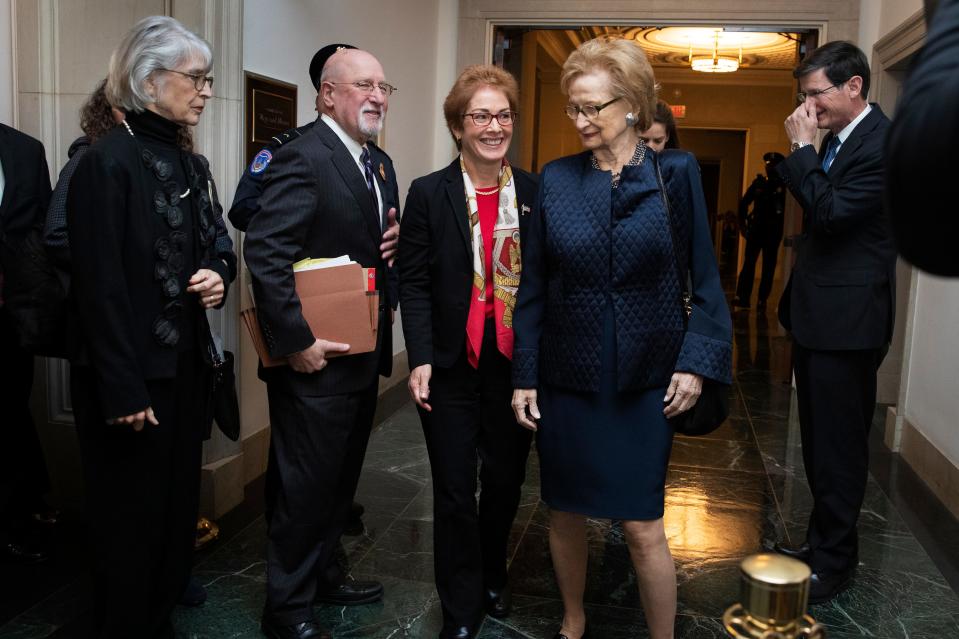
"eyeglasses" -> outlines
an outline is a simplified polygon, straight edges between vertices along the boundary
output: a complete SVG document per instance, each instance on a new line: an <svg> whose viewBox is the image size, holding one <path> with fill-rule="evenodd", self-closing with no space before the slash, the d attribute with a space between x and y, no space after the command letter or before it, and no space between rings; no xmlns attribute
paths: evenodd
<svg viewBox="0 0 959 639"><path fill-rule="evenodd" d="M461 117L470 117L475 125L479 127L484 127L489 126L494 118L502 126L508 126L513 124L518 117L518 113L513 111L508 110L493 114L486 112L463 113Z"/></svg>
<svg viewBox="0 0 959 639"><path fill-rule="evenodd" d="M800 92L795 95L798 103L803 103L810 98L816 98L834 89L837 89L848 81L848 79L845 81L831 85L823 89L806 92Z"/></svg>
<svg viewBox="0 0 959 639"><path fill-rule="evenodd" d="M211 91L214 83L214 77L201 74L193 74L170 69L161 69L161 70L181 75L189 78L193 80L194 86L197 91L202 91L207 84L209 84Z"/></svg>
<svg viewBox="0 0 959 639"><path fill-rule="evenodd" d="M623 98L621 96L599 105L586 105L582 107L570 104L565 107L565 112L568 117L573 120L577 119L579 114L582 113L587 119L591 120L598 116L599 112L603 109L617 101Z"/></svg>
<svg viewBox="0 0 959 639"><path fill-rule="evenodd" d="M375 88L388 97L390 95L398 88L384 82L375 83L367 80L351 82L337 82L327 81L328 84L337 85L351 85L358 89L361 93L368 95L372 94Z"/></svg>

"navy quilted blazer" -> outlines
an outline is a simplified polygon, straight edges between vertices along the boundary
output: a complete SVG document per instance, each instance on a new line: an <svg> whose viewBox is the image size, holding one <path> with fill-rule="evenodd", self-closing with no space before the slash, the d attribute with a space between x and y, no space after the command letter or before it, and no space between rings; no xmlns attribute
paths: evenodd
<svg viewBox="0 0 959 639"><path fill-rule="evenodd" d="M731 381L731 319L721 285L710 234L698 166L693 154L681 151L648 152L642 165L624 167L619 188L612 190L610 173L591 168L589 151L554 161L545 166L540 180L538 213L531 219L523 247L523 269L514 320L513 384L517 388L535 388L542 383L577 391L599 391L603 312L608 298L614 306L617 353L618 391L632 391L667 386L674 371L687 371L727 383ZM685 330L674 250L690 270L693 313ZM675 248L656 172L659 162L677 232Z"/></svg>

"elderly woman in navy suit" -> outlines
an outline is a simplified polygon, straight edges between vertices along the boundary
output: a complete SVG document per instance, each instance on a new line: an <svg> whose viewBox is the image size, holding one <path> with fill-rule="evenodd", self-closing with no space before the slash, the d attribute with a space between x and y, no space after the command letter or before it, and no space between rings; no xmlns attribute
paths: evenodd
<svg viewBox="0 0 959 639"><path fill-rule="evenodd" d="M519 501L532 434L517 425L511 408L514 300L522 269L521 246L536 197L536 177L510 165L506 158L517 114L518 86L511 74L490 64L465 68L444 102L444 115L460 153L447 168L413 181L407 198L399 244L400 294L403 325L411 372L408 388L418 407L429 452L434 492L434 550L436 583L443 610L444 624L441 637L472 638L486 613L501 618L510 612L510 593L507 583L507 541ZM482 494L476 507L477 458L482 460L480 475Z"/></svg>
<svg viewBox="0 0 959 639"><path fill-rule="evenodd" d="M537 433L543 499L550 508L550 546L565 613L557 638L579 639L587 634L583 598L587 565L586 516L622 520L652 638L672 638L676 604L676 577L663 525L664 488L673 432L667 419L693 407L701 391L703 377L730 382L731 324L712 248L698 166L691 154L669 150L659 154L649 149L639 135L649 127L656 105L653 72L641 48L629 40L596 40L583 43L565 62L560 85L569 98L566 111L580 133L585 152L549 163L541 175L538 209L524 238L524 269L515 316L514 385L513 406L519 422ZM676 259L691 271L692 313L686 328ZM672 211L666 207L658 171L662 172Z"/></svg>

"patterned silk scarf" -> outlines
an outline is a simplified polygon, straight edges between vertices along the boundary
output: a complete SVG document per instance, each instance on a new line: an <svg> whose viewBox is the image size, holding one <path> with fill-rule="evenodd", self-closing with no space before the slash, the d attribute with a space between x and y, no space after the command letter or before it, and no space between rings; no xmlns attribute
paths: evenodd
<svg viewBox="0 0 959 639"><path fill-rule="evenodd" d="M511 168L504 157L499 177L499 198L493 236L492 264L494 316L496 329L496 339L498 350L512 361L513 343L513 316L521 269L520 237L516 190ZM468 355L470 363L474 368L478 367L486 314L486 286L489 275L485 271L485 255L475 188L468 175L461 155L460 162L465 189L472 241L473 267L473 287L467 323Z"/></svg>

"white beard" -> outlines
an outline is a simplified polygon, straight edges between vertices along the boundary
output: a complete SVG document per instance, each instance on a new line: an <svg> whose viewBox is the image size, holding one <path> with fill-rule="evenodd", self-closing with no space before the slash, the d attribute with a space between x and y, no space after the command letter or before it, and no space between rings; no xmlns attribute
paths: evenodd
<svg viewBox="0 0 959 639"><path fill-rule="evenodd" d="M385 118L385 114L381 109L380 113L380 117L375 124L369 123L364 117L364 111L368 110L364 105L359 108L357 115L358 128L361 133L369 138L374 138L380 133Z"/></svg>

